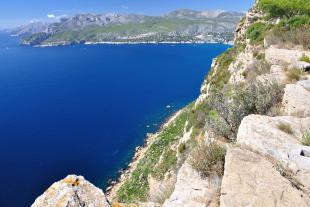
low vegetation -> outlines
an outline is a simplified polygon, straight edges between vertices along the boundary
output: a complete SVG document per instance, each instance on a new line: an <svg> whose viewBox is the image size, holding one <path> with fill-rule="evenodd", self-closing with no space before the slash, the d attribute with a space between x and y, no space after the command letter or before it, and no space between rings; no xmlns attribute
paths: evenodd
<svg viewBox="0 0 310 207"><path fill-rule="evenodd" d="M148 195L149 186L148 181L148 176L154 173L154 169L156 165L159 161L162 155L169 157L169 161L164 163L160 168L161 172L156 176L161 177L168 170L174 166L169 166L169 164L173 165L175 162L175 158L172 158L175 152L170 151L165 153L164 149L169 149L172 144L176 142L183 132L188 113L187 109L184 109L172 123L161 131L156 140L149 148L142 159L138 163L137 167L131 175L131 176L120 188L117 194L119 201L126 203L133 203L139 201L145 201Z"/></svg>
<svg viewBox="0 0 310 207"><path fill-rule="evenodd" d="M233 86L229 89L225 91L219 91L215 88L212 92L209 99L209 105L212 109L209 114L208 125L209 129L215 136L219 136L224 137L231 140L235 139L239 125L244 117L250 114L267 114L269 110L280 102L283 95L283 88L277 83L262 83L258 81L247 84Z"/></svg>
<svg viewBox="0 0 310 207"><path fill-rule="evenodd" d="M148 198L148 200L155 203L162 204L168 199L169 199L175 188L175 182L169 181L168 181L164 183L157 189L153 191L155 191L152 196Z"/></svg>
<svg viewBox="0 0 310 207"><path fill-rule="evenodd" d="M286 72L286 74L288 82L295 82L299 81L302 77L304 73L305 72L301 69L295 68L291 68L293 69L288 69Z"/></svg>
<svg viewBox="0 0 310 207"><path fill-rule="evenodd" d="M171 169L171 167L176 165L177 161L177 156L176 158L177 153L173 150L171 149L167 149L163 154L159 163L154 169L152 173L152 176L158 180L160 180L164 179L165 173L168 172L169 169Z"/></svg>
<svg viewBox="0 0 310 207"><path fill-rule="evenodd" d="M304 49L310 49L310 16L308 15L300 15L289 18L283 18L279 24L273 27L273 29L266 34L266 41L269 45L274 44L287 48L291 48L297 45L300 45L304 47Z"/></svg>
<svg viewBox="0 0 310 207"><path fill-rule="evenodd" d="M245 45L241 44L237 44L232 48L229 49L217 58L217 70L215 71L214 72L215 68L213 68L208 77L208 82L215 87L219 88L220 89L224 87L228 82L231 76L230 71L229 73L228 69L231 63L235 61L236 57L245 49Z"/></svg>
<svg viewBox="0 0 310 207"><path fill-rule="evenodd" d="M300 60L300 61L304 61L305 62L310 63L310 57L303 55Z"/></svg>
<svg viewBox="0 0 310 207"><path fill-rule="evenodd" d="M244 77L246 81L252 81L258 76L269 73L271 68L271 66L268 62L264 60L264 58L259 59L261 60L254 60L251 65L248 65L246 69L242 74ZM260 55L257 56L261 56L261 53Z"/></svg>
<svg viewBox="0 0 310 207"><path fill-rule="evenodd" d="M226 149L214 142L209 142L205 143L201 143L194 149L193 150L190 156L189 163L193 168L199 172L201 176L206 177L214 173L218 175L223 175L224 166L224 162L226 153Z"/></svg>
<svg viewBox="0 0 310 207"><path fill-rule="evenodd" d="M259 43L263 41L265 36L266 31L270 30L271 28L271 26L267 24L260 22L259 22L252 24L247 30L247 39L250 39L251 43Z"/></svg>
<svg viewBox="0 0 310 207"><path fill-rule="evenodd" d="M303 145L310 146L310 129L307 130L303 133L302 142Z"/></svg>
<svg viewBox="0 0 310 207"><path fill-rule="evenodd" d="M186 144L185 143L181 143L178 147L178 152L181 154L185 152L186 148Z"/></svg>
<svg viewBox="0 0 310 207"><path fill-rule="evenodd" d="M289 18L296 15L301 15L303 14L310 15L310 7L309 0L260 0L259 2L259 6L263 11L264 12L268 14L268 17L272 18L281 17L287 17Z"/></svg>
<svg viewBox="0 0 310 207"><path fill-rule="evenodd" d="M279 129L284 132L291 135L294 133L292 129L291 125L283 122L280 122L278 125L278 129Z"/></svg>

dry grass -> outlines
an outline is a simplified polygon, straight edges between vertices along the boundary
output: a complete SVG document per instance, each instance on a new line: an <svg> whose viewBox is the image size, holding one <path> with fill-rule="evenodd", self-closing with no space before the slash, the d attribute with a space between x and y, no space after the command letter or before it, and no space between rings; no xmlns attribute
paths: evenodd
<svg viewBox="0 0 310 207"><path fill-rule="evenodd" d="M220 176L223 175L224 166L224 162L226 153L226 149L214 142L209 142L205 143L200 143L193 151L190 156L189 163L193 168L199 172L201 176L207 177L210 175L214 173Z"/></svg>
<svg viewBox="0 0 310 207"><path fill-rule="evenodd" d="M296 68L292 68L294 69L289 69L286 71L287 81L291 83L296 82L300 80L304 74L304 71L300 69Z"/></svg>
<svg viewBox="0 0 310 207"><path fill-rule="evenodd" d="M294 133L291 127L291 125L283 122L280 122L278 125L278 129L279 129L284 132L291 135Z"/></svg>
<svg viewBox="0 0 310 207"><path fill-rule="evenodd" d="M305 49L310 49L310 25L304 25L300 27L292 30L286 30L282 28L276 28L268 33L265 38L268 45L278 45L284 48L288 48L289 49L293 48L297 45L301 45Z"/></svg>
<svg viewBox="0 0 310 207"><path fill-rule="evenodd" d="M152 196L148 199L151 201L155 203L163 204L167 199L169 199L173 192L175 188L175 182L170 181L166 181L165 183L156 189Z"/></svg>
<svg viewBox="0 0 310 207"><path fill-rule="evenodd" d="M310 146L310 129L307 130L303 133L302 142L303 145Z"/></svg>

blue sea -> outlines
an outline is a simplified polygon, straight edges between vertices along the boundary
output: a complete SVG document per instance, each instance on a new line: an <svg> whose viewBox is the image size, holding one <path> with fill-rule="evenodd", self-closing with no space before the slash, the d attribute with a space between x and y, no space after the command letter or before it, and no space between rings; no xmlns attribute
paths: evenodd
<svg viewBox="0 0 310 207"><path fill-rule="evenodd" d="M6 34L0 34L0 193L0 207L28 207L32 204L36 197L43 193L52 183L72 174L82 175L97 186L102 188L106 187L107 181L117 176L118 170L127 166L133 154L136 147L143 144L147 133L155 132L165 120L170 115L197 98L201 84L210 67L212 59L227 49L229 45L214 44L116 45L88 45L66 46L46 48L36 48L25 46L19 46L17 37L10 37Z"/></svg>

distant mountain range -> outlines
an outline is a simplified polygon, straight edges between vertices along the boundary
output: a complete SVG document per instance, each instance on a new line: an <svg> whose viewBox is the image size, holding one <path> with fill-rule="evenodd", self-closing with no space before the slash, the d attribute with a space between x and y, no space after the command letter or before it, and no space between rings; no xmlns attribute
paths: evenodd
<svg viewBox="0 0 310 207"><path fill-rule="evenodd" d="M17 35L22 37L22 44L37 46L50 46L74 44L87 43L104 43L109 42L114 43L151 42L155 43L166 42L231 42L233 39L233 33L236 26L244 14L239 12L213 11L209 12L203 11L197 11L185 9L174 11L162 16L151 16L131 14L121 15L123 14L79 14L72 17L62 18L59 22L51 23L36 22L19 27L12 31L12 34Z"/></svg>

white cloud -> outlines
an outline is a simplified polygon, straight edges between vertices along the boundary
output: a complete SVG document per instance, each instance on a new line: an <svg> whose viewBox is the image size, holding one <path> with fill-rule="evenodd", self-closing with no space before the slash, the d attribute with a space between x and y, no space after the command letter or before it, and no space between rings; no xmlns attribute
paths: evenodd
<svg viewBox="0 0 310 207"><path fill-rule="evenodd" d="M56 19L56 20L67 17L67 15L66 14L60 15L56 16L58 15L51 14L47 14L47 17L50 19Z"/></svg>
<svg viewBox="0 0 310 207"><path fill-rule="evenodd" d="M55 19L57 17L53 14L47 14L47 17L53 19Z"/></svg>

